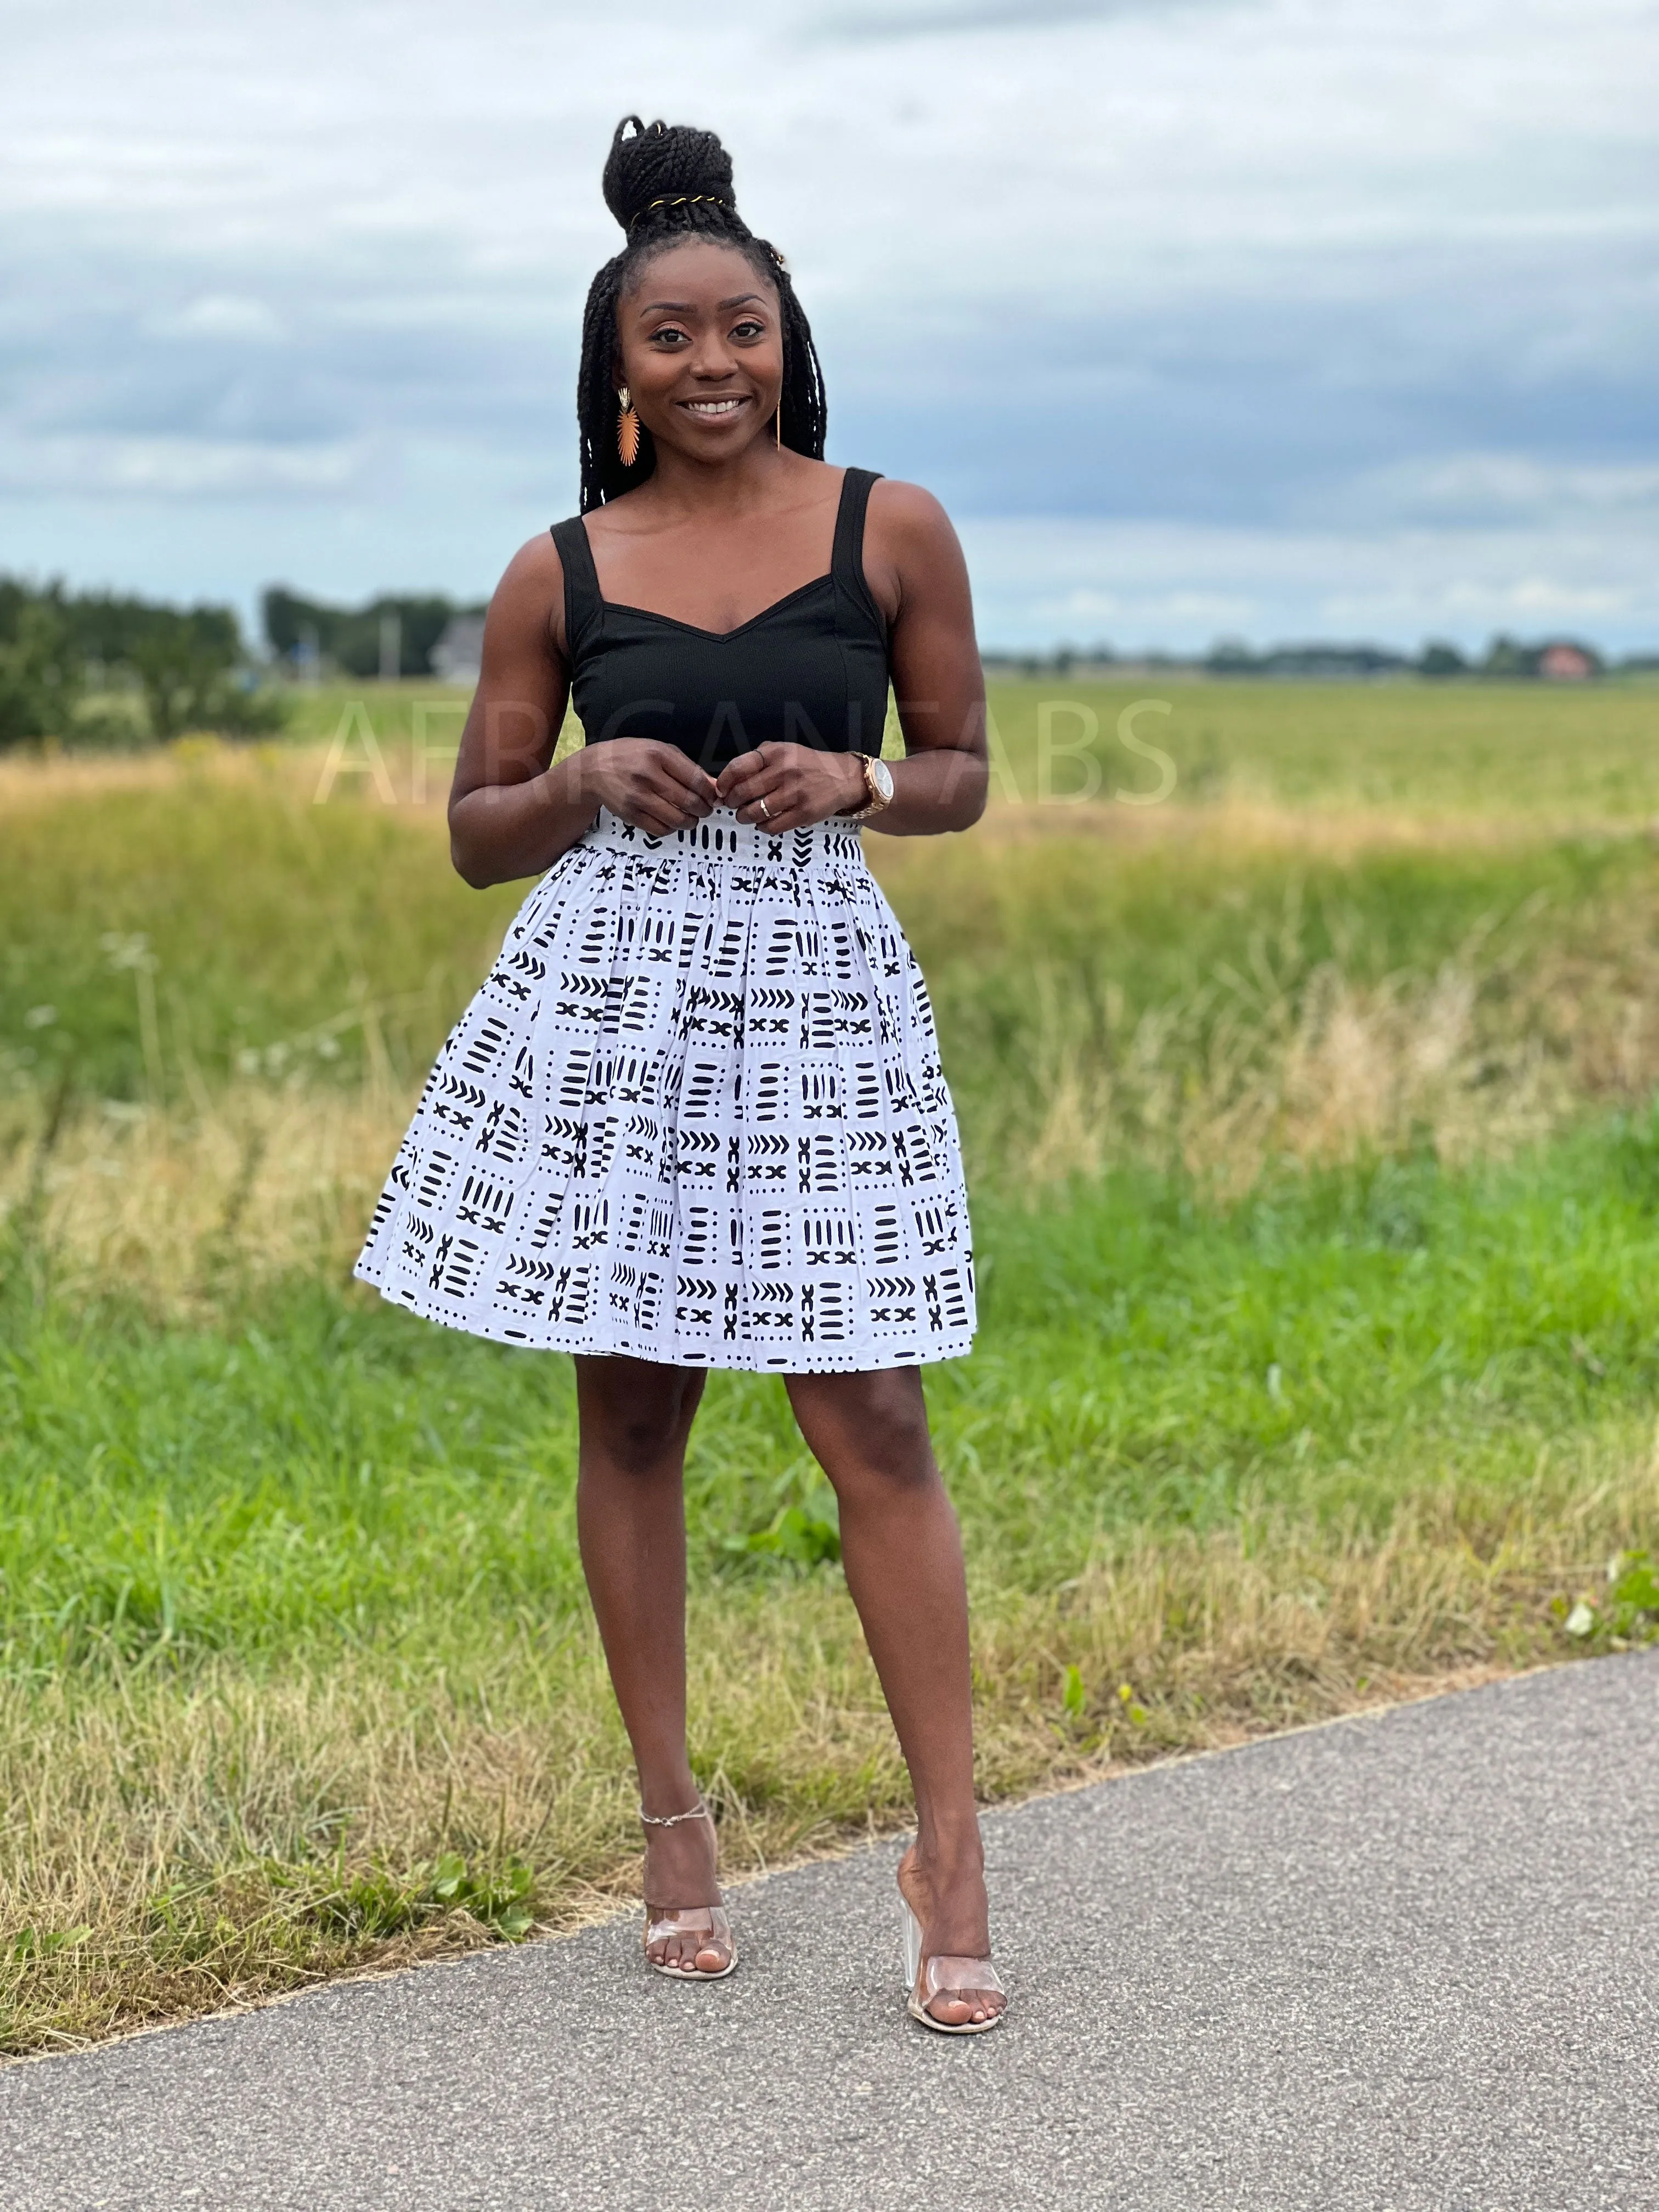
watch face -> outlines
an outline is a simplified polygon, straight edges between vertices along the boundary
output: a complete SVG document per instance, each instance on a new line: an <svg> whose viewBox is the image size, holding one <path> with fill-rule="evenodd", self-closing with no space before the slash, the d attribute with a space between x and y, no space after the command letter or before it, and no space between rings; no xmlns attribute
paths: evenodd
<svg viewBox="0 0 1659 2212"><path fill-rule="evenodd" d="M891 804L895 787L890 770L885 763L872 757L869 763L869 779L883 805Z"/></svg>

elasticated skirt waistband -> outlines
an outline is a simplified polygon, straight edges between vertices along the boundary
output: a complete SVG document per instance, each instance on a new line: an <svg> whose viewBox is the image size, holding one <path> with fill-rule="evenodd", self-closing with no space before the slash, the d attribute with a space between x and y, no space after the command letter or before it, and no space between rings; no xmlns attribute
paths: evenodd
<svg viewBox="0 0 1659 2212"><path fill-rule="evenodd" d="M589 847L611 849L634 859L682 858L706 866L819 872L865 866L860 828L840 819L827 821L779 834L761 824L743 823L732 809L720 807L696 826L658 836L635 827L604 808L582 842Z"/></svg>

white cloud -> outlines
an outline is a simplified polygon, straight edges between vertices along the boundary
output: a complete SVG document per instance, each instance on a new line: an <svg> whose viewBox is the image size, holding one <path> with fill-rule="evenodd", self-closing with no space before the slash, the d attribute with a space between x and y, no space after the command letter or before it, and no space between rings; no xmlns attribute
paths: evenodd
<svg viewBox="0 0 1659 2212"><path fill-rule="evenodd" d="M868 41L1015 31L1028 33L1110 20L1131 15L1166 13L1185 6L1255 4L1255 0L910 0L910 3L828 9L810 24L811 30L824 39Z"/></svg>
<svg viewBox="0 0 1659 2212"><path fill-rule="evenodd" d="M177 310L155 316L149 326L158 337L186 339L202 338L264 343L284 336L284 324L265 301L234 294L214 293L198 296Z"/></svg>
<svg viewBox="0 0 1659 2212"><path fill-rule="evenodd" d="M349 443L303 445L184 436L44 437L24 441L0 436L0 489L10 493L59 493L75 498L165 495L187 500L205 496L217 499L277 492L305 494L335 493L353 484L362 476L368 455L363 447Z"/></svg>
<svg viewBox="0 0 1659 2212"><path fill-rule="evenodd" d="M1340 487L1338 497L1352 517L1372 515L1395 522L1514 523L1566 526L1600 516L1644 515L1659 526L1659 462L1621 465L1559 463L1521 453L1467 452L1417 458L1362 474Z"/></svg>
<svg viewBox="0 0 1659 2212"><path fill-rule="evenodd" d="M191 588L245 590L290 549L269 500L313 502L317 571L359 560L365 591L410 561L458 589L485 586L528 510L526 482L568 505L575 316L591 270L617 241L597 187L608 131L624 109L710 123L729 138L745 212L787 249L826 346L836 453L934 482L970 520L1049 509L1113 529L1164 526L1194 561L1213 543L1337 546L1370 578L1366 533L1424 562L1428 602L1453 572L1425 549L1513 532L1513 559L1468 572L1494 607L1516 579L1619 595L1619 577L1576 581L1549 550L1583 519L1649 514L1659 313L1651 283L1650 95L1659 29L1649 0L1123 0L726 1L717 27L655 0L613 20L563 1L279 1L255 15L197 0L83 0L76 9L14 9L0 92L0 470L31 495L0 518L0 561L104 568L116 501L133 583L202 568ZM1124 615L1176 627L1243 606L1306 632L1327 618L1320 573L1297 552L1271 592L1194 572ZM1093 592L1128 588L1079 573L1035 596L1009 579L1006 623L1085 621ZM1649 622L1635 582L1607 622ZM1357 580L1359 607L1395 603Z"/></svg>
<svg viewBox="0 0 1659 2212"><path fill-rule="evenodd" d="M963 531L986 646L1024 649L1062 639L1079 646L1105 640L1121 649L1200 649L1226 631L1267 642L1333 637L1412 647L1432 634L1474 646L1500 628L1537 632L1587 627L1622 641L1659 633L1659 515L1615 534L1520 531L1267 531L1156 523L1062 521L1048 517L968 523Z"/></svg>

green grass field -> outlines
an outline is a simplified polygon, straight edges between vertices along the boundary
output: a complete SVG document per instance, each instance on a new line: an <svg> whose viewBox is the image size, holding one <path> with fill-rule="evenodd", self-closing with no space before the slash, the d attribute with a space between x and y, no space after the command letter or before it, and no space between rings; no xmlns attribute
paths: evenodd
<svg viewBox="0 0 1659 2212"><path fill-rule="evenodd" d="M1174 796L1188 803L1252 802L1311 810L1400 810L1421 818L1474 817L1491 822L1520 817L1588 824L1651 816L1659 810L1658 686L1646 680L1609 684L1566 697L1548 685L1233 682L1160 684L1151 678L1131 684L996 684L990 692L1012 799L1068 799L1095 784L1084 762L1094 761L1103 797L1122 790L1139 797L1158 787L1158 770L1122 742L1120 718L1137 701L1160 700L1170 712L1144 711L1128 724L1129 732L1169 753L1177 777Z"/></svg>
<svg viewBox="0 0 1659 2212"><path fill-rule="evenodd" d="M1133 708L1128 734L1169 754L1177 778L1172 796L1181 806L1251 803L1310 810L1401 811L1421 819L1468 817L1591 825L1659 815L1659 681L1630 678L1575 692L1542 684L1176 681L1152 677L1108 683L1081 678L991 681L994 795L1007 802L1069 806L1094 800L1130 806L1160 787L1162 771L1123 741L1122 716ZM468 702L465 692L416 684L306 690L292 694L291 740L325 744L344 732L345 781L368 786L366 747L354 714L360 703L401 799L409 796L410 748L422 756L415 779L439 795Z"/></svg>
<svg viewBox="0 0 1659 2212"><path fill-rule="evenodd" d="M1659 1549L1659 693L1396 686L1188 685L1133 726L1176 763L1175 792L1154 808L1110 796L1161 774L1115 735L1127 692L1087 687L1100 788L1073 805L1056 687L1000 685L994 703L1009 787L969 838L871 847L931 979L969 1157L984 1287L980 1348L927 1377L939 1447L969 1544L987 1797L1646 1634L1659 1608L1644 1555ZM0 769L0 2048L28 2051L264 1994L326 1973L564 1926L626 1894L636 1850L620 1737L582 1598L571 1522L575 1433L568 1364L433 1330L349 1284L349 1261L427 1061L484 967L520 893L470 893L446 867L438 758L418 804L410 739L441 697L365 692L386 796L356 732L325 804L315 796L347 698L316 693L284 745ZM714 1376L691 1454L696 1758L737 1870L902 1822L904 1780L835 1560L834 1510L772 1381Z"/></svg>

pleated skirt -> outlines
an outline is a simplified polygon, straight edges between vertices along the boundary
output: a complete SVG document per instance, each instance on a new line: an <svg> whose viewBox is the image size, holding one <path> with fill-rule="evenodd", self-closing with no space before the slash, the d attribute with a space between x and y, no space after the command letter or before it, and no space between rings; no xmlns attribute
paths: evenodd
<svg viewBox="0 0 1659 2212"><path fill-rule="evenodd" d="M654 838L603 811L595 826L536 884L507 933L499 958L437 1059L375 1212L356 1273L388 1299L433 1321L505 1343L684 1365L792 1373L873 1370L960 1356L969 1348L976 1316L969 1227L957 1133L923 977L887 901L866 868L858 830L833 823L775 836L721 809L692 830Z"/></svg>

